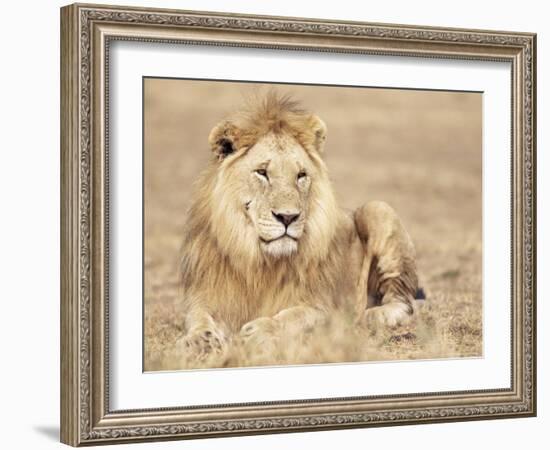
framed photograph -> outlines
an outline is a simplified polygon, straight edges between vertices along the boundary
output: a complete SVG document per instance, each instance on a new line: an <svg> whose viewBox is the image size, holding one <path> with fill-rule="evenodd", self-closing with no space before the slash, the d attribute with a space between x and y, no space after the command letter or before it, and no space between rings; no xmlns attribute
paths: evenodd
<svg viewBox="0 0 550 450"><path fill-rule="evenodd" d="M76 4L61 8L61 441L74 446L99 444L530 416L536 415L536 111L536 35L529 33L457 29Z"/></svg>

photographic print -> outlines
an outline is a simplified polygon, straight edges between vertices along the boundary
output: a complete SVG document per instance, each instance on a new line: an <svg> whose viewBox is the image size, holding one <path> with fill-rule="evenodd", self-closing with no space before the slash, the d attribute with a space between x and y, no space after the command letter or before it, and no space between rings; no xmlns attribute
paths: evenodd
<svg viewBox="0 0 550 450"><path fill-rule="evenodd" d="M482 92L262 83L143 77L143 255L144 371L479 357L483 356L482 273Z"/></svg>
<svg viewBox="0 0 550 450"><path fill-rule="evenodd" d="M530 33L143 8L75 4L61 8L61 218L60 341L61 441L74 446L536 416L536 34Z"/></svg>

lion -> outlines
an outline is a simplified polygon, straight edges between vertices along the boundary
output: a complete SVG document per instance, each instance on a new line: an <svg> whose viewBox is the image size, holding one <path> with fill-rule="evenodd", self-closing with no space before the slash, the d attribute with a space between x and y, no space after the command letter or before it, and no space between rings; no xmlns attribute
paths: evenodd
<svg viewBox="0 0 550 450"><path fill-rule="evenodd" d="M183 290L181 309L186 331L184 343L199 355L223 350L233 336L260 345L273 336L308 330L327 319L331 311L348 307L354 310L359 324L393 327L408 321L414 311L414 300L418 285L414 246L399 217L389 205L381 201L372 201L349 213L338 207L323 155L327 132L326 124L316 115L305 110L292 98L270 92L254 103L215 126L208 137L212 157L205 171L200 175L184 229L181 266Z"/></svg>

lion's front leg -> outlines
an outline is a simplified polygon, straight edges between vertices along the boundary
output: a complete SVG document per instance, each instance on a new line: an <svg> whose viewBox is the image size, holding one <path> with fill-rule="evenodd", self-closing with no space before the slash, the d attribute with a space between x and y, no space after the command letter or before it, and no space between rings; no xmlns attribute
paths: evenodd
<svg viewBox="0 0 550 450"><path fill-rule="evenodd" d="M354 212L356 228L365 250L365 257L368 262L366 269L368 305L362 308L359 320L369 325L383 325L392 327L406 323L411 317L414 310L413 306L418 284L414 247L412 241L394 210L384 202L371 202Z"/></svg>
<svg viewBox="0 0 550 450"><path fill-rule="evenodd" d="M281 337L289 338L310 330L317 324L321 322L325 319L325 315L323 311L306 305L301 305L284 309L272 317L261 317L244 324L240 331L240 336L244 344L249 348L266 350L273 347Z"/></svg>
<svg viewBox="0 0 550 450"><path fill-rule="evenodd" d="M213 319L209 313L201 308L193 308L186 316L185 321L187 332L180 341L180 345L183 345L188 355L194 358L202 359L213 353L222 353L226 349L228 341L228 333L224 326Z"/></svg>

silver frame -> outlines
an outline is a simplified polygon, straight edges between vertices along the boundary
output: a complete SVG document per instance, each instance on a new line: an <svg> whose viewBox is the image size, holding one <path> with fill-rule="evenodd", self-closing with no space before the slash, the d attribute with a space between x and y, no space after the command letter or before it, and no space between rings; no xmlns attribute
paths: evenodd
<svg viewBox="0 0 550 450"><path fill-rule="evenodd" d="M410 26L261 16L76 4L61 9L61 328L61 441L74 446L167 439L191 438L468 420L534 416L536 412L536 157L535 87L536 83L536 34ZM109 44L116 40L262 48L457 59L507 61L512 66L512 186L512 324L511 387L507 389L328 399L298 400L198 407L189 406L167 409L116 411L110 410L108 391L108 222L108 78Z"/></svg>

